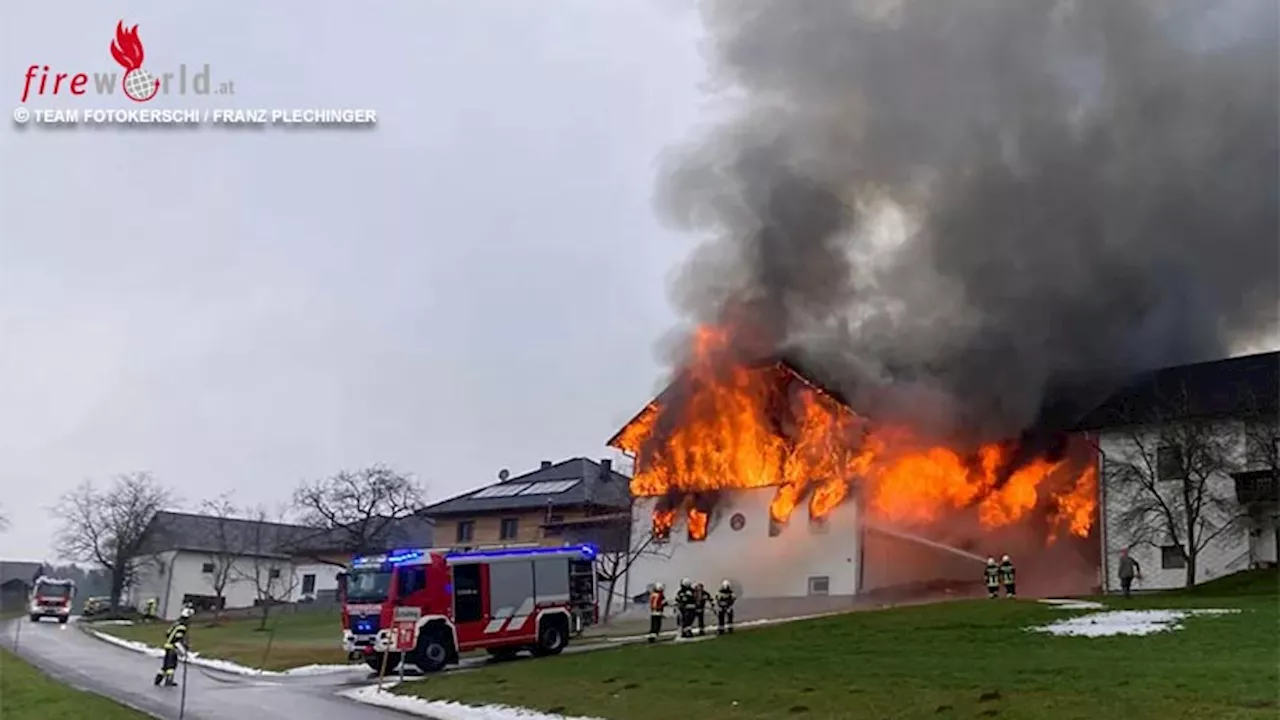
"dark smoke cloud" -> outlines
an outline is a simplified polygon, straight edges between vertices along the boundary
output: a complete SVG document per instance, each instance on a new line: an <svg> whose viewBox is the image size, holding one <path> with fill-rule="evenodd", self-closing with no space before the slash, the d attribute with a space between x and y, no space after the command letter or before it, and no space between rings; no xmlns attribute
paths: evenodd
<svg viewBox="0 0 1280 720"><path fill-rule="evenodd" d="M657 191L659 211L678 227L707 237L673 285L674 302L695 323L747 316L770 347L797 346L874 415L887 419L903 413L944 433L962 427L988 439L1034 426L1047 396L1117 383L1138 369L1225 356L1235 341L1277 328L1280 300L1277 3L1273 0L1231 2L1107 0L911 0L722 0L703 3L714 76L732 108L730 119L670 157ZM886 201L904 210L911 230L891 252L876 245L871 229Z"/></svg>

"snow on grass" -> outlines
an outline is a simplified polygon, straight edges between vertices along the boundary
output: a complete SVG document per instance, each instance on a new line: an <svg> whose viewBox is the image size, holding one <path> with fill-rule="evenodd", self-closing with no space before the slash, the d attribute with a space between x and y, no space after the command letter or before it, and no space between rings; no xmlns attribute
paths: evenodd
<svg viewBox="0 0 1280 720"><path fill-rule="evenodd" d="M1062 636L1101 637L1124 635L1141 636L1182 629L1181 621L1192 616L1211 616L1238 613L1239 609L1214 609L1174 610L1162 609L1158 610L1133 610L1098 612L1074 617L1043 626L1028 628L1028 630Z"/></svg>
<svg viewBox="0 0 1280 720"><path fill-rule="evenodd" d="M311 676L342 672L367 671L363 665L307 665L283 671L269 671L242 665L221 659L200 657L197 652L191 651L188 655L189 662L194 665L232 674L260 677L264 676L277 677ZM141 642L120 638L113 635L95 630L89 630L90 634L100 640L128 650L154 657L161 657L165 654L162 649Z"/></svg>
<svg viewBox="0 0 1280 720"><path fill-rule="evenodd" d="M1039 600L1043 603L1053 605L1058 609L1067 610L1097 610L1104 609L1105 605L1097 602L1070 598L1064 599L1054 599L1051 598Z"/></svg>
<svg viewBox="0 0 1280 720"><path fill-rule="evenodd" d="M836 611L817 614L780 618L761 619L734 623L734 629L750 628L824 618L846 614L845 612ZM616 643L630 643L647 639L648 634L641 634L622 636L606 636L597 638L601 641ZM679 631L675 629L662 632L659 637L670 637L678 639ZM711 636L716 632L714 623L707 627L707 636Z"/></svg>
<svg viewBox="0 0 1280 720"><path fill-rule="evenodd" d="M552 714L521 708L499 705L472 706L454 702L429 700L417 697L400 695L380 690L378 686L374 685L340 692L340 696L362 703L438 720L602 720L598 718Z"/></svg>

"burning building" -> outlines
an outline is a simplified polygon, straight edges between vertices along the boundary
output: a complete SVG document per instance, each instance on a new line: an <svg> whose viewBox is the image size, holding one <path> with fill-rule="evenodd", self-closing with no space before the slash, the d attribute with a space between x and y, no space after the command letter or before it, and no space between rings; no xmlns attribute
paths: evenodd
<svg viewBox="0 0 1280 720"><path fill-rule="evenodd" d="M1033 528L1043 543L1089 535L1094 517L1096 474L1089 452L1075 452L1065 439L1030 455L1020 442L990 443L967 448L930 444L906 427L882 425L858 413L843 396L818 383L792 358L743 359L726 330L704 328L695 333L693 355L673 382L608 442L636 459L631 487L637 515L635 543L652 546L633 565L631 587L689 577L708 583L730 577L747 598L843 596L936 581L976 582L982 556L1016 549L994 545L1002 528Z"/></svg>

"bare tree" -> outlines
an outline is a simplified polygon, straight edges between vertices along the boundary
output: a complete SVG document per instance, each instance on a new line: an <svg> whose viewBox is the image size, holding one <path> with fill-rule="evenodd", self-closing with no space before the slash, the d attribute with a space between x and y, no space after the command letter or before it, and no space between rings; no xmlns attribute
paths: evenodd
<svg viewBox="0 0 1280 720"><path fill-rule="evenodd" d="M215 523L214 551L209 553L208 557L213 569L212 573L207 574L206 579L217 599L217 619L221 620L221 611L225 604L225 592L227 587L239 579L235 573L236 561L243 551L244 539L235 529L237 512L228 495L222 495L218 499L202 503L202 514L214 519Z"/></svg>
<svg viewBox="0 0 1280 720"><path fill-rule="evenodd" d="M255 592L255 599L260 611L259 630L265 630L273 607L288 600L297 584L287 546L289 540L282 529L283 513L274 514L260 507L251 512L249 526L243 541L243 555L234 566L236 577L251 584Z"/></svg>
<svg viewBox="0 0 1280 720"><path fill-rule="evenodd" d="M605 588L606 601L603 622L608 623L612 613L613 601L617 591L617 586L640 558L647 556L669 558L671 554L668 543L658 540L654 535L650 518L636 516L634 502L631 508L615 527L604 527L604 537L595 538L601 550L596 563L596 575L598 583ZM631 601L627 596L623 604Z"/></svg>
<svg viewBox="0 0 1280 720"><path fill-rule="evenodd" d="M376 544L394 522L417 513L423 504L421 487L410 477L396 472L384 466L379 465L353 472L343 471L331 477L301 484L294 492L294 505L300 513L304 524L330 533L325 537L338 546L331 549L349 553L363 553L382 549Z"/></svg>
<svg viewBox="0 0 1280 720"><path fill-rule="evenodd" d="M62 523L57 536L57 548L64 557L96 563L110 574L110 597L112 608L116 608L124 591L132 586L139 568L139 559L148 529L157 512L169 504L172 495L148 474L140 472L118 476L107 489L99 490L89 480L64 496L53 512Z"/></svg>
<svg viewBox="0 0 1280 720"><path fill-rule="evenodd" d="M1220 538L1243 531L1248 509L1238 500L1230 474L1241 467L1241 419L1198 416L1185 387L1180 387L1170 396L1163 396L1157 407L1132 414L1126 431L1104 457L1104 478L1121 511L1114 524L1126 546L1177 547L1184 563L1186 587L1195 584L1200 553Z"/></svg>

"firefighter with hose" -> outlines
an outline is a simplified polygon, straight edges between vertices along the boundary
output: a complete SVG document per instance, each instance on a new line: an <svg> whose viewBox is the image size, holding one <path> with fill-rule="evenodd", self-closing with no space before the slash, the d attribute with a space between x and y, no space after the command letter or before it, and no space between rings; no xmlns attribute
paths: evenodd
<svg viewBox="0 0 1280 720"><path fill-rule="evenodd" d="M679 639L687 639L692 637L692 625L697 603L697 598L692 582L689 578L683 578L676 596L676 607L679 619Z"/></svg>
<svg viewBox="0 0 1280 720"><path fill-rule="evenodd" d="M1004 587L1006 597L1010 598L1015 597L1015 569L1009 555L1005 554L1002 558L999 568L1001 581Z"/></svg>
<svg viewBox="0 0 1280 720"><path fill-rule="evenodd" d="M994 557L988 557L986 564L984 576L985 582L989 597L993 599L998 598L1000 583L1000 573L999 568Z"/></svg>
<svg viewBox="0 0 1280 720"><path fill-rule="evenodd" d="M653 585L648 598L650 614L650 629L647 640L651 644L656 642L661 632L665 609L668 604L665 596L663 584L658 582Z"/></svg>
<svg viewBox="0 0 1280 720"><path fill-rule="evenodd" d="M734 604L736 600L730 581L726 579L722 582L716 598L718 623L717 634L732 633L734 620Z"/></svg>
<svg viewBox="0 0 1280 720"><path fill-rule="evenodd" d="M699 636L705 636L705 615L711 600L711 595L705 588L704 584L700 582L694 586L695 604L695 611Z"/></svg>
<svg viewBox="0 0 1280 720"><path fill-rule="evenodd" d="M179 619L174 622L168 630L163 648L164 652L161 670L155 675L154 684L158 686L173 687L177 685L174 675L180 655L185 656L189 650L188 631L188 623L194 612L192 606L186 606L181 610Z"/></svg>

